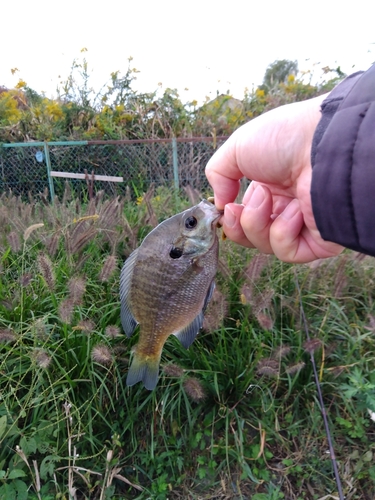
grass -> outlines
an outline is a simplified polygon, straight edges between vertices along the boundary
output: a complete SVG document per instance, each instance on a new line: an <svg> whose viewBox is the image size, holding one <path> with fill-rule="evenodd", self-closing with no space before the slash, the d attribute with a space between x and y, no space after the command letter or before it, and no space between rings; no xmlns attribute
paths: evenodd
<svg viewBox="0 0 375 500"><path fill-rule="evenodd" d="M190 202L162 191L147 193L136 202L129 199L106 199L99 192L95 198L81 202L67 189L63 199L50 206L44 197L26 202L5 193L0 198L0 498L15 499L213 499L293 500L335 498L337 491L310 361L311 352L316 361L346 499L373 499L375 495L375 422L370 418L375 409L375 366L374 259L352 252L310 265L292 266L222 241L216 292L206 314L204 330L188 351L174 338L169 339L163 353L161 378L155 391L149 393L139 384L131 388L124 386L131 348L138 338L126 339L120 327L118 289L121 263L156 223L195 202L195 194L189 190ZM307 316L311 341L307 342L300 313L300 298ZM301 288L301 298L296 287L296 275Z"/></svg>

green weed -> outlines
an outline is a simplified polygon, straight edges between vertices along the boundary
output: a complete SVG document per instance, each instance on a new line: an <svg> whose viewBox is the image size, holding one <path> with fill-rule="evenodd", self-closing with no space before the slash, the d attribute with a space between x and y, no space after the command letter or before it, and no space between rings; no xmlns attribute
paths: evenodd
<svg viewBox="0 0 375 500"><path fill-rule="evenodd" d="M206 314L204 329L188 351L174 338L169 339L163 351L160 381L155 391L149 393L139 384L129 389L125 384L129 355L137 337L128 340L122 333L119 314L118 282L121 263L158 222L190 205L188 201L163 190L140 193L137 201L104 198L102 192L82 203L69 191L51 207L43 197L26 203L10 194L0 196L0 498L21 499L193 498L317 499L337 492L309 358L315 357L345 493L351 499L371 499L375 496L373 459L375 396L374 363L375 359L374 268L373 259L349 251L333 259L295 267L222 241L217 287ZM303 331L295 272L298 276L311 339L307 342ZM195 202L197 193L187 190L190 204Z"/></svg>

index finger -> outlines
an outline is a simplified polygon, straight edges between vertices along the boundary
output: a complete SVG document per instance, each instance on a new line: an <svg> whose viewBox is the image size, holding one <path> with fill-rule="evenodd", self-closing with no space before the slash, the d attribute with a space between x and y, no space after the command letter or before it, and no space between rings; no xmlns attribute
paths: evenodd
<svg viewBox="0 0 375 500"><path fill-rule="evenodd" d="M214 192L215 204L218 209L223 209L226 204L234 201L238 195L240 184L239 180L243 177L243 173L241 172L237 163L236 155L235 140L233 137L234 133L219 149L212 157L207 164L206 169L206 176Z"/></svg>

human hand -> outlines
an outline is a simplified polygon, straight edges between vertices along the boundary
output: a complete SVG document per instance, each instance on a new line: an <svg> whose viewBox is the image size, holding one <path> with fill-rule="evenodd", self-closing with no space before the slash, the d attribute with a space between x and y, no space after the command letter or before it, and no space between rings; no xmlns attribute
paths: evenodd
<svg viewBox="0 0 375 500"><path fill-rule="evenodd" d="M232 240L244 246L256 248L265 253L273 253L281 260L288 262L301 263L337 255L342 251L342 247L336 244L322 239L316 226L313 214L310 193L312 170L310 156L313 136L320 117L320 105L326 94L310 100L291 104L274 109L252 120L237 130L213 156L207 164L206 175L214 191L215 204L220 209L224 209L224 215L221 221L225 234ZM239 180L244 177L252 180L240 204L233 203L239 191Z"/></svg>

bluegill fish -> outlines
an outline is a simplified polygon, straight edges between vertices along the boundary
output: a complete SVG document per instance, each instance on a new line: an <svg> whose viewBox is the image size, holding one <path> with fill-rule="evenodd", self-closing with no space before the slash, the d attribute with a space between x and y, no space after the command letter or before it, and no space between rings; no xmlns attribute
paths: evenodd
<svg viewBox="0 0 375 500"><path fill-rule="evenodd" d="M203 314L212 295L218 260L218 240L216 232L216 225L222 214L213 204L205 200L195 206L164 221L148 234L139 247L127 258L121 272L120 281L121 323L126 334L129 338L140 324L139 342L134 349L132 363L129 369L126 382L129 387L141 381L148 390L154 389L158 381L161 352L168 337L174 334L186 349L190 346L203 324Z"/></svg>

